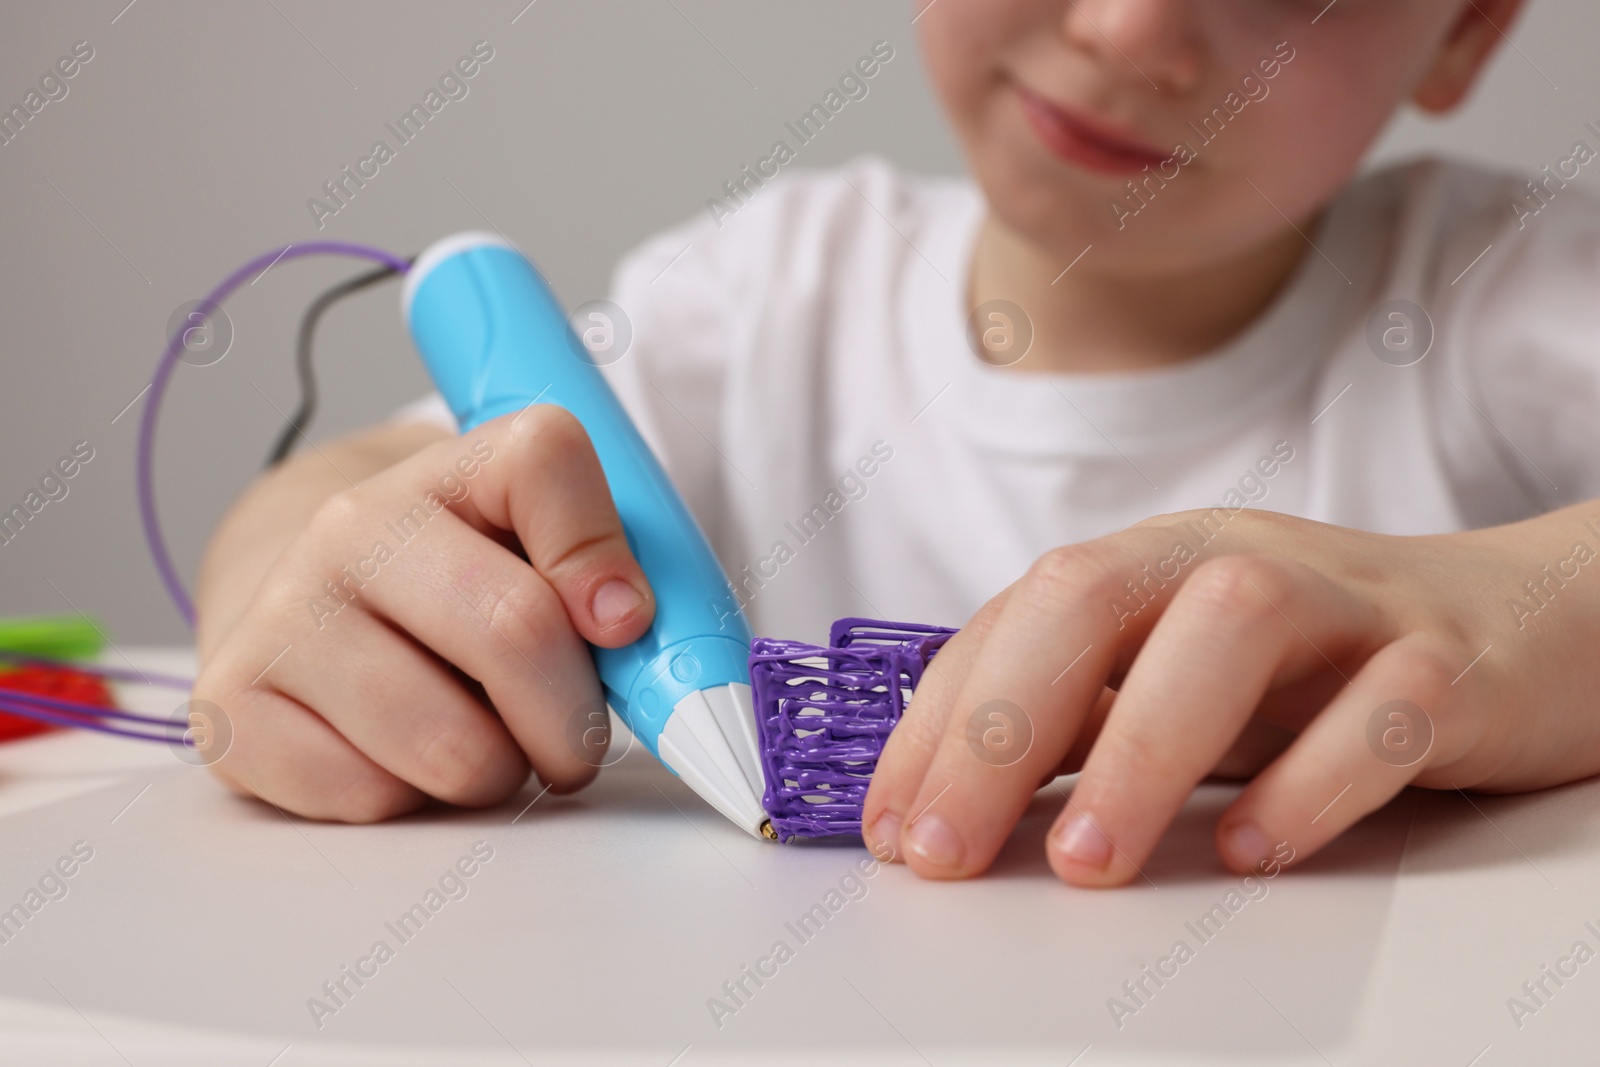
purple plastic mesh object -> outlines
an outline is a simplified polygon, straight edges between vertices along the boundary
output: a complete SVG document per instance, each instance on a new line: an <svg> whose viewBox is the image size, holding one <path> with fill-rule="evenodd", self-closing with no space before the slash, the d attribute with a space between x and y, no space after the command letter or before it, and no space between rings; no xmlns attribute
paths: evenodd
<svg viewBox="0 0 1600 1067"><path fill-rule="evenodd" d="M929 660L955 631L946 627L846 618L833 623L827 648L789 640L757 637L753 642L749 663L766 790L762 801L778 840L860 834L863 802L885 740L897 723Z"/></svg>

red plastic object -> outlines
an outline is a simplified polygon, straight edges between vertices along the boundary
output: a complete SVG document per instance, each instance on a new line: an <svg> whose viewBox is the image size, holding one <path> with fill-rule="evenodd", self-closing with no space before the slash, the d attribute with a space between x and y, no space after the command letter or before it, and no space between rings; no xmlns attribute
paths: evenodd
<svg viewBox="0 0 1600 1067"><path fill-rule="evenodd" d="M29 664L13 668L0 669L0 690L17 691L98 706L115 707L114 697L103 679L71 668ZM0 743L60 728L51 724L0 711Z"/></svg>

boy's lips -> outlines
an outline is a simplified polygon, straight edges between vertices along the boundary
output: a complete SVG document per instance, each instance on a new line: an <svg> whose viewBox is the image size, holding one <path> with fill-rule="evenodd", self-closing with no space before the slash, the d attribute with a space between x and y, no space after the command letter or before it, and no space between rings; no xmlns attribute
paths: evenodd
<svg viewBox="0 0 1600 1067"><path fill-rule="evenodd" d="M1080 114L1070 112L1036 94L1020 83L1014 83L1029 124L1048 150L1065 161L1103 174L1120 175L1139 171L1148 166L1154 166L1166 160L1168 155L1128 135Z"/></svg>

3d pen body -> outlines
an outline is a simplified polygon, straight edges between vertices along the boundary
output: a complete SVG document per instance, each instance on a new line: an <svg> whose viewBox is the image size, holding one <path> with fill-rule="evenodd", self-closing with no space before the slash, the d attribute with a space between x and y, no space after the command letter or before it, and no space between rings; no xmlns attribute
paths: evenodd
<svg viewBox="0 0 1600 1067"><path fill-rule="evenodd" d="M653 625L638 641L618 649L593 648L594 661L609 704L638 739L703 798L754 835L766 820L748 666L751 631L722 569L699 526L567 320L563 310L532 263L504 238L488 233L462 233L429 246L408 272L402 301L407 325L436 385L465 433L488 420L540 403L559 404L584 426L600 461L629 544L656 596Z"/></svg>

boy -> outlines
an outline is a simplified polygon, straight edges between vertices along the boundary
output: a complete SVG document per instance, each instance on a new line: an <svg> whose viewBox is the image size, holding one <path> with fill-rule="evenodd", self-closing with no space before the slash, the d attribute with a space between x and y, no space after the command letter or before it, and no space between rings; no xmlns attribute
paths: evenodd
<svg viewBox="0 0 1600 1067"><path fill-rule="evenodd" d="M755 188L734 217L699 220L649 242L621 264L614 291L636 340L609 372L711 537L760 633L816 638L835 615L969 622L939 657L885 751L866 806L866 838L931 878L965 877L986 869L1042 780L1083 769L1046 848L1056 873L1079 886L1127 883L1197 781L1213 773L1254 779L1218 822L1217 850L1235 870L1303 859L1407 785L1503 791L1538 788L1600 772L1600 720L1587 700L1600 677L1600 582L1586 577L1600 534L1600 462L1589 433L1600 396L1600 211L1567 183L1582 151L1536 184L1434 162L1350 182L1365 149L1402 101L1444 112L1464 99L1520 0L936 0L916 19L926 62L976 182L913 180L873 160ZM439 799L489 805L515 792L531 766L554 791L579 789L595 770L565 739L572 716L600 698L583 642L626 644L647 626L654 608L577 423L545 406L457 438L436 400L415 417L336 442L261 479L218 529L201 576L199 694L230 710L236 742L216 771L233 785L311 817L372 821ZM468 454L480 460L441 513L330 619L306 606Z"/></svg>

